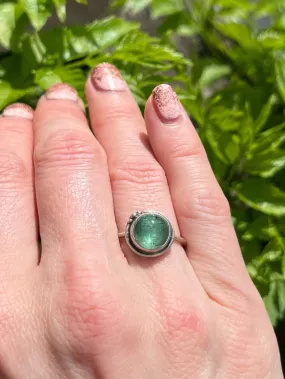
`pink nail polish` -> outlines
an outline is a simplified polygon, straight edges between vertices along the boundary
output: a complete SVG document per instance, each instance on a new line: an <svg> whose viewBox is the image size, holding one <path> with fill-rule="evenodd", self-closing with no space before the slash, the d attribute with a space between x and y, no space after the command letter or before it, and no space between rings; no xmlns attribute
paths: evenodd
<svg viewBox="0 0 285 379"><path fill-rule="evenodd" d="M177 120L181 115L181 110L179 102L176 94L170 85L162 84L155 88L153 92L153 99L156 110L160 119L164 122L169 122Z"/></svg>
<svg viewBox="0 0 285 379"><path fill-rule="evenodd" d="M45 95L47 100L69 100L77 102L79 97L75 89L74 89L68 85L63 83L59 83L54 85L47 90Z"/></svg>
<svg viewBox="0 0 285 379"><path fill-rule="evenodd" d="M29 106L25 104L20 103L16 103L10 105L5 108L2 114L3 117L9 117L22 118L30 120L32 120L34 116L34 112L32 108Z"/></svg>
<svg viewBox="0 0 285 379"><path fill-rule="evenodd" d="M81 109L85 112L85 107L83 102L79 96L76 90L70 86L64 83L59 83L54 85L47 90L45 94L45 98L48 100L67 100L72 101L77 103Z"/></svg>
<svg viewBox="0 0 285 379"><path fill-rule="evenodd" d="M127 87L126 84L119 71L116 67L108 63L102 63L97 66L91 73L91 81L96 89L106 91L125 91Z"/></svg>

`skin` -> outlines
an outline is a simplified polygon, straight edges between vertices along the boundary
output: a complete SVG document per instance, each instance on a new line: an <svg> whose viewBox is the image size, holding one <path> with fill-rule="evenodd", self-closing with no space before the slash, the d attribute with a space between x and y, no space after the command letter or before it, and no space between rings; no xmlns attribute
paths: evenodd
<svg viewBox="0 0 285 379"><path fill-rule="evenodd" d="M158 87L148 101L143 118L128 88L114 67L105 64L96 68L85 86L94 135L90 130L80 101L75 91L66 85L54 86L40 99L35 112L21 104L8 106L0 120L0 378L17 379L79 379L134 379L279 379L283 379L277 342L263 303L246 270L231 221L229 206L213 174L204 149L192 123L169 87ZM176 242L163 257L149 259L137 256L131 252L124 241L117 238L118 231L122 232L131 213L148 209L159 211L171 220L177 235L183 236L187 242L186 250ZM37 240L40 230L42 251L40 256Z"/></svg>

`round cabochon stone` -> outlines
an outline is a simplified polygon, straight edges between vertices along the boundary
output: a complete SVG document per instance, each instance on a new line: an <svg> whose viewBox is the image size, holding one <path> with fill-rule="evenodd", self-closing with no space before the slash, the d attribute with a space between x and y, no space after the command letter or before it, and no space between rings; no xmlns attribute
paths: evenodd
<svg viewBox="0 0 285 379"><path fill-rule="evenodd" d="M165 245L169 238L170 232L170 227L166 219L165 219L159 215L153 214L146 214L139 217L134 226L133 233L134 238L137 244L144 249L153 251L157 250L161 248Z"/></svg>

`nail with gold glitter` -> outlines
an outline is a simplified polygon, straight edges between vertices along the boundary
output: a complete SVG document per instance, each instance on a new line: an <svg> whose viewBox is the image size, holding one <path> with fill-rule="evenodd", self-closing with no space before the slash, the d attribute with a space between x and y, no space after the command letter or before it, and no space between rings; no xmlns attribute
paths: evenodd
<svg viewBox="0 0 285 379"><path fill-rule="evenodd" d="M78 95L75 89L64 83L59 83L52 86L47 90L45 95L47 100L68 100L76 102L78 101Z"/></svg>
<svg viewBox="0 0 285 379"><path fill-rule="evenodd" d="M91 81L96 90L111 91L119 91L117 92L125 91L127 87L125 82L120 73L116 67L108 63L101 63L95 68L91 74Z"/></svg>
<svg viewBox="0 0 285 379"><path fill-rule="evenodd" d="M5 108L2 114L3 117L10 117L21 118L25 119L32 120L34 116L34 112L32 108L29 106L25 104L19 103L15 103L10 105Z"/></svg>
<svg viewBox="0 0 285 379"><path fill-rule="evenodd" d="M70 86L64 83L57 83L52 86L46 91L45 95L45 99L48 100L65 100L72 101L78 104L83 111L85 111L85 107L83 102L79 96L76 90Z"/></svg>
<svg viewBox="0 0 285 379"><path fill-rule="evenodd" d="M162 84L155 88L153 92L153 102L158 115L162 122L171 122L177 120L181 115L181 108L176 94L170 85Z"/></svg>

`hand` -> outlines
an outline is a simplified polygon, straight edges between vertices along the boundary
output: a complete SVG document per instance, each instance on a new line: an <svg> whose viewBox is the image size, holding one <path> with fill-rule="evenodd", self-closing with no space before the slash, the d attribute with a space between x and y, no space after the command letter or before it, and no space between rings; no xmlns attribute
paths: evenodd
<svg viewBox="0 0 285 379"><path fill-rule="evenodd" d="M0 378L17 379L84 378L111 379L282 379L282 374L277 343L262 301L246 270L231 220L229 206L215 178L198 135L171 88L165 85L157 87L146 105L145 122L130 92L117 70L112 65L102 64L95 69L87 83L86 92L94 134L89 130L82 103L73 89L65 85L55 85L40 99L35 114L27 105L14 105L7 107L0 120L0 372ZM177 235L182 235L188 241L186 250L176 241L165 255L155 258L145 258L134 254L123 239L119 241L118 232L124 232L130 214L136 210L157 210L169 218ZM38 245L38 228L41 236L41 257Z"/></svg>

